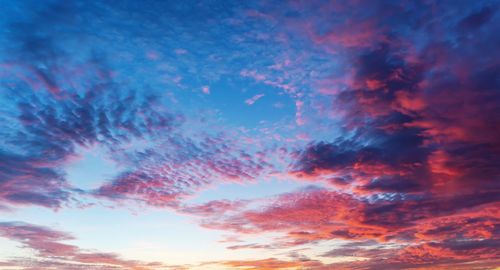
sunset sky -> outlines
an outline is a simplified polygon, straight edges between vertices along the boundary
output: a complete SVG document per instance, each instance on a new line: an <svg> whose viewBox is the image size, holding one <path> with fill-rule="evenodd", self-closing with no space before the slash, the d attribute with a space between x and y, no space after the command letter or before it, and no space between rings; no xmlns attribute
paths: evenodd
<svg viewBox="0 0 500 270"><path fill-rule="evenodd" d="M0 0L0 269L127 270L311 270L344 269L350 270L443 269L475 270L500 269L500 1L454 1L374 1L260 0L154 1Z"/></svg>

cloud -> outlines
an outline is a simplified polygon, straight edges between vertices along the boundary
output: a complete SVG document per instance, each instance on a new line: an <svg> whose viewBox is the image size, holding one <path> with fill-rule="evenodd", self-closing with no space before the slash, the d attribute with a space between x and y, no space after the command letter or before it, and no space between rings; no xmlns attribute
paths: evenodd
<svg viewBox="0 0 500 270"><path fill-rule="evenodd" d="M24 19L12 23L12 30L9 34L8 55L7 76L2 81L5 97L9 99L9 113L2 115L2 134L4 141L0 157L2 161L0 169L2 191L0 195L1 204L34 204L58 209L63 203L68 202L75 190L65 178L64 167L75 156L77 147L90 147L96 144L103 146L109 154L126 143L138 138L151 139L159 134L170 131L176 121L176 117L160 106L157 95L133 90L113 78L113 71L104 57L95 51L83 60L76 61L75 57L71 57L62 44L72 38L67 36L61 37L61 33L69 29L56 27L72 21L77 9L72 4L58 2L35 10ZM86 28L82 28L82 35Z"/></svg>
<svg viewBox="0 0 500 270"><path fill-rule="evenodd" d="M140 201L152 206L183 208L179 203L189 196L213 183L240 183L253 181L273 168L271 164L266 161L264 156L252 156L246 152L240 143L221 134L217 136L210 136L197 140L180 137L175 137L158 146L130 156L128 161L133 169L122 174L104 184L93 193L98 197L114 200L125 200L130 199ZM198 212L194 208L183 210Z"/></svg>
<svg viewBox="0 0 500 270"><path fill-rule="evenodd" d="M246 100L245 101L246 104L248 105L252 105L258 100L265 96L264 94L258 94L254 96L253 97Z"/></svg>
<svg viewBox="0 0 500 270"><path fill-rule="evenodd" d="M20 243L23 248L28 248L35 251L36 256L28 258L18 257L11 259L8 263L13 266L20 267L29 267L29 269L54 267L68 269L82 269L86 268L99 269L135 269L139 270L156 269L164 266L158 262L149 263L131 260L126 260L113 253L106 253L83 250L74 245L62 243L69 240L74 240L74 237L66 233L40 226L21 222L0 222L0 236L7 238Z"/></svg>
<svg viewBox="0 0 500 270"><path fill-rule="evenodd" d="M116 148L137 138L151 138L171 129L176 119L169 113L163 112L154 104L155 96L139 95L135 92L119 91L119 87L109 80L97 83L92 87L99 87L100 83L107 83L106 89L91 88L82 93L74 93L66 92L64 97L58 97L21 86L22 92L17 91L17 87L8 92L15 104L10 124L4 123L5 142L7 146L1 155L3 166L0 167L3 187L2 199L7 203L34 204L57 208L60 204L68 199L71 188L64 177L63 170L64 165L75 156L77 147L88 147L98 144L106 148L108 152L113 152Z"/></svg>
<svg viewBox="0 0 500 270"><path fill-rule="evenodd" d="M498 247L498 240L476 240L472 241L453 241L442 243L436 243L409 245L405 247L392 247L388 248L372 247L348 247L335 250L325 255L330 256L358 256L372 259L346 263L338 263L330 264L329 267L336 267L348 269L383 269L414 269L470 269L470 267L474 267L478 269L493 269L498 262L499 258L499 254L493 250Z"/></svg>
<svg viewBox="0 0 500 270"><path fill-rule="evenodd" d="M496 7L486 6L477 12L471 14L461 20L458 24L459 29L467 30L471 30L471 31L475 30L488 22L496 12Z"/></svg>
<svg viewBox="0 0 500 270"><path fill-rule="evenodd" d="M225 5L168 5L163 3L84 6L63 1L30 10L9 26L1 78L6 100L0 126L3 146L0 155L0 208L33 204L58 209L82 193L115 202L132 201L155 207L168 207L196 217L202 227L247 235L273 233L272 243L232 245L229 250L250 248L276 249L328 243L331 239L349 243L323 254L336 260L351 256L353 261L329 264L291 258L222 261L223 266L247 269L432 269L488 269L498 264L498 216L500 168L500 93L497 28L499 24L498 6L487 1L469 3L389 1L383 4L373 1L330 2L294 1L277 6L264 2ZM262 87L295 103L294 127L277 122L276 129L261 128L254 138L241 138L232 126L201 125L193 119L184 119L167 108L161 94L165 86L154 78L161 77L167 87L198 89L205 94L211 93L206 83ZM135 267L135 263L113 254L85 251L63 242L73 239L70 235L24 223L2 223L1 234L37 251L40 257L63 257L70 265L34 260L36 266L78 268L77 264ZM216 200L189 206L185 200L213 184L257 181L277 175L320 186L260 199L258 207L245 201ZM76 148L98 146L126 170L108 178L96 190L82 191L71 186L64 174L64 166L77 155ZM137 59L155 51L153 67L139 64ZM275 161L265 155L277 148L287 157ZM261 134L278 139L275 145L257 140ZM251 106L269 92L248 98L245 103ZM297 135L308 144L289 142L285 137ZM121 45L130 34L136 41ZM30 265L31 261L12 262L6 264ZM186 110L190 114L197 103L190 103ZM121 21L119 30L113 20ZM154 76L141 76L154 71ZM280 166L291 159L289 166ZM103 49L112 44L112 50Z"/></svg>
<svg viewBox="0 0 500 270"><path fill-rule="evenodd" d="M248 249L271 249L274 247L271 245L253 244L244 244L240 245L236 245L228 246L227 249L231 250Z"/></svg>
<svg viewBox="0 0 500 270"><path fill-rule="evenodd" d="M226 261L221 264L231 267L235 269L240 269L263 270L284 269L297 268L308 269L309 267L322 264L314 260L306 261L287 261L281 260L274 258L269 258L267 259L258 260L234 261Z"/></svg>
<svg viewBox="0 0 500 270"><path fill-rule="evenodd" d="M0 193L0 198L4 201L14 204L35 204L53 208L59 207L62 202L66 201L69 195L65 188L65 182L62 175L48 164L41 158L21 156L11 153L6 153L2 152L0 155L0 179L1 177L0 185L3 189Z"/></svg>
<svg viewBox="0 0 500 270"><path fill-rule="evenodd" d="M179 210L183 212L183 213L192 214L196 216L201 216L201 217L205 216L222 215L227 212L231 211L235 211L240 209L244 207L247 202L243 201L216 200L202 204L186 206Z"/></svg>
<svg viewBox="0 0 500 270"><path fill-rule="evenodd" d="M210 88L207 86L203 86L202 88L202 92L205 94L210 94Z"/></svg>
<svg viewBox="0 0 500 270"><path fill-rule="evenodd" d="M418 253L411 255L404 252L394 259L395 264L411 258L430 264L457 263L474 259L477 253L472 249L467 251L468 243L497 243L498 218L496 216L497 198L494 192L459 196L415 196L372 199L321 189L309 189L281 195L269 199L261 209L246 209L228 213L218 213L204 218L201 223L204 227L243 234L282 233L283 237L276 238L273 242L274 248L304 245L332 239L352 241L352 245L333 250L327 256L340 257L349 255L354 257L371 259L365 265L378 265L379 259L384 256L393 257L394 251L408 248L409 252L429 247L447 250L443 245L447 243L454 245L464 244L462 251L449 253L445 260L439 257L428 259L426 253ZM242 245L241 248L254 248L254 245ZM406 268L411 266L412 262L407 262ZM398 264L394 268L405 268ZM392 267L388 261L386 267ZM493 255L487 259L497 258Z"/></svg>
<svg viewBox="0 0 500 270"><path fill-rule="evenodd" d="M183 116L168 109L161 92L151 89L149 85L132 83L118 76L120 67L108 58L109 51L102 48L76 53L70 50L75 47L61 45L76 39L92 39L92 31L88 32L90 26L82 25L74 36L67 28L67 22L72 22L74 17L91 15L97 12L91 4L82 9L63 2L34 9L26 18L21 18L12 25L23 26L12 31L8 38L16 45L9 47L9 63L6 72L16 76L6 84L6 95L10 100L10 114L5 116L2 127L6 145L2 158L8 160L8 166L0 167L5 177L1 183L5 187L1 199L4 204L33 204L57 208L73 199L80 200L82 195L94 195L93 199L133 200L156 206L174 206L186 197L215 182L242 181L252 181L272 166L261 158L254 156L233 140L215 135L202 134L181 128L181 123L186 121ZM103 180L101 187L92 191L83 191L71 186L64 174L64 167L76 156L78 147L100 147L107 156L128 169ZM145 144L144 149L138 150L129 145ZM208 86L202 86L203 93L209 93ZM38 29L39 31L17 31L20 29ZM96 24L107 23L97 19ZM28 191L28 186L35 187Z"/></svg>

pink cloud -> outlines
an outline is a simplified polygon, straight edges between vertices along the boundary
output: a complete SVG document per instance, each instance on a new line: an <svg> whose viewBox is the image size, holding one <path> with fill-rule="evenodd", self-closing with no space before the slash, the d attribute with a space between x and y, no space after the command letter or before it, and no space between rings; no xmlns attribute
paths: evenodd
<svg viewBox="0 0 500 270"><path fill-rule="evenodd" d="M295 116L296 120L296 124L300 126L305 124L305 121L303 116L303 112L304 102L300 100L296 100L295 104L296 106L296 111Z"/></svg>
<svg viewBox="0 0 500 270"><path fill-rule="evenodd" d="M202 88L202 92L205 94L210 94L210 88L207 86L203 86Z"/></svg>
<svg viewBox="0 0 500 270"><path fill-rule="evenodd" d="M263 94L258 94L254 96L253 97L246 100L245 99L245 103L249 105L253 105L254 103L266 95Z"/></svg>
<svg viewBox="0 0 500 270"><path fill-rule="evenodd" d="M45 227L19 222L0 222L0 236L16 241L21 243L23 248L30 248L36 252L36 257L24 258L16 258L9 261L10 265L21 266L29 265L38 269L42 269L46 266L56 266L60 269L72 269L71 267L75 265L83 265L89 269L109 269L110 266L122 269L145 270L151 270L166 266L157 262L145 262L123 259L115 253L104 253L84 250L74 245L62 243L63 241L74 240L74 237L66 233Z"/></svg>
<svg viewBox="0 0 500 270"><path fill-rule="evenodd" d="M244 77L248 77L252 78L256 81L262 81L266 79L266 76L262 74L257 73L257 71L253 70L245 70L247 69L240 71L240 75Z"/></svg>

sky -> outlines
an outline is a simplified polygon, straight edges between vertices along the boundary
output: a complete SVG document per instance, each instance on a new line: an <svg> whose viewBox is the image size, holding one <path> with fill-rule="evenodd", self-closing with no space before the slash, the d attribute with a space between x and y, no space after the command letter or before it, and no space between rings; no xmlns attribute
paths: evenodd
<svg viewBox="0 0 500 270"><path fill-rule="evenodd" d="M500 34L500 2L484 0L452 1L376 1L262 0L240 1L154 1L0 0L0 269L129 270L294 270L500 269Z"/></svg>

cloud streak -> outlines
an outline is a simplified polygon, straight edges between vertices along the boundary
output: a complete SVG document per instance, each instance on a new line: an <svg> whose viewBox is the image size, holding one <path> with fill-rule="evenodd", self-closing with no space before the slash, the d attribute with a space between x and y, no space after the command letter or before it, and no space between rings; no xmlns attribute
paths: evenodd
<svg viewBox="0 0 500 270"><path fill-rule="evenodd" d="M20 243L23 248L30 249L36 252L36 257L32 258L14 258L7 262L10 266L27 267L24 269L47 268L82 269L86 268L99 269L134 269L138 270L155 269L165 266L157 262L148 263L131 260L126 260L113 253L107 253L83 250L74 245L62 243L65 241L74 240L74 237L66 233L41 226L20 222L0 222L0 234L1 236Z"/></svg>

